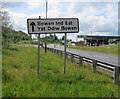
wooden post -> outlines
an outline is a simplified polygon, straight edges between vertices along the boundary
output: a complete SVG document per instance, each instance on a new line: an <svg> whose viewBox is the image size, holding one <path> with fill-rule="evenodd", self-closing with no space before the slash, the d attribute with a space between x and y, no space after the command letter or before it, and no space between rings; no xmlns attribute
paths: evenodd
<svg viewBox="0 0 120 99"><path fill-rule="evenodd" d="M116 66L114 68L114 83L118 83L119 81L119 68L120 67Z"/></svg>
<svg viewBox="0 0 120 99"><path fill-rule="evenodd" d="M92 70L94 73L96 70L97 63L96 60L91 60L93 61Z"/></svg>
<svg viewBox="0 0 120 99"><path fill-rule="evenodd" d="M72 53L70 59L73 64L74 59L74 55Z"/></svg>
<svg viewBox="0 0 120 99"><path fill-rule="evenodd" d="M80 55L79 58L79 66L83 66L83 59Z"/></svg>

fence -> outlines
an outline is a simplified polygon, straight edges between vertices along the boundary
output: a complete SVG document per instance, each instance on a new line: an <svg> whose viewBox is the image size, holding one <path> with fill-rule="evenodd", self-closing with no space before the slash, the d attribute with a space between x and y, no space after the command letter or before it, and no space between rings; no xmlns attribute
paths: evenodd
<svg viewBox="0 0 120 99"><path fill-rule="evenodd" d="M119 81L120 67L114 65L104 62L90 58L89 58L75 54L67 52L66 52L68 57L69 55L70 57L70 59L72 63L74 62L74 58L77 58L79 60L79 64L78 62L79 66L83 66L83 61L85 61L92 64L92 71L95 72L96 72L97 69L95 68L99 67L103 69L106 69L113 72L113 80L114 78L113 82L116 83L120 82ZM62 55L64 54L64 51L52 48L47 47L47 49L55 53Z"/></svg>

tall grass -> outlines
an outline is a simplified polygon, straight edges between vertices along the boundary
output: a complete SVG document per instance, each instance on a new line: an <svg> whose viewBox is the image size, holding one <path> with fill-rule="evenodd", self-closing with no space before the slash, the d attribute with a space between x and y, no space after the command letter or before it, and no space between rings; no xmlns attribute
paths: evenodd
<svg viewBox="0 0 120 99"><path fill-rule="evenodd" d="M41 65L41 72L38 76L37 73L37 48L31 46L27 47L15 46L10 47L12 48L7 49L3 49L3 69L2 67L3 73L3 97L118 97L118 85L112 83L112 79L108 77L98 73L94 73L89 69L85 69L75 64L68 61L67 62L67 72L65 75L63 72L63 57L57 54L52 53L48 51L45 55L43 48L42 50L41 48L41 61L40 59Z"/></svg>
<svg viewBox="0 0 120 99"><path fill-rule="evenodd" d="M0 99L2 96L2 47L0 45Z"/></svg>

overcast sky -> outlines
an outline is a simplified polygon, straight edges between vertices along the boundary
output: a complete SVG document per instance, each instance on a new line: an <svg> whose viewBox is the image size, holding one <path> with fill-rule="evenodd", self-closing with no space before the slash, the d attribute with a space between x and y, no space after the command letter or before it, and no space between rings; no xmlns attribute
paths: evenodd
<svg viewBox="0 0 120 99"><path fill-rule="evenodd" d="M83 0L72 0L74 1L68 0L48 0L48 18L78 18L79 20L79 26L80 30L79 33L71 33L67 35L69 39L73 39L75 41L77 40L76 37L78 34L81 35L118 35L118 4L117 0L98 0L98 2L94 2L94 0L85 0L83 3ZM46 15L45 10L46 12L45 5L45 1L47 0L13 0L10 2L6 1L2 2L2 8L10 13L9 14L11 21L15 30L21 30L27 33L27 19L30 18L39 18L40 15L42 17L40 18L45 18ZM62 37L63 34L59 34L59 37Z"/></svg>

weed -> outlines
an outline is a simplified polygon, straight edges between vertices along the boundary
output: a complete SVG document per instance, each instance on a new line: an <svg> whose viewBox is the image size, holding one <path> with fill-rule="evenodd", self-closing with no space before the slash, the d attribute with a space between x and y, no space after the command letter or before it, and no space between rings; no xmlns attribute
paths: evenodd
<svg viewBox="0 0 120 99"><path fill-rule="evenodd" d="M37 48L30 46L26 47L18 46L12 46L11 45L11 49L7 49L3 49L3 69L2 67L3 73L3 88L2 93L3 91L3 97L118 97L118 85L112 83L112 79L104 75L97 73L92 73L91 69L90 68L86 68L80 67L77 65L68 61L67 62L66 74L63 73L63 57L57 54L52 53L49 51L46 52L48 53L44 53L44 51L41 47L41 54L40 63L41 61L40 70L40 75L37 74ZM15 50L10 50L13 49L18 49L17 51ZM88 67L87 65L84 67Z"/></svg>

